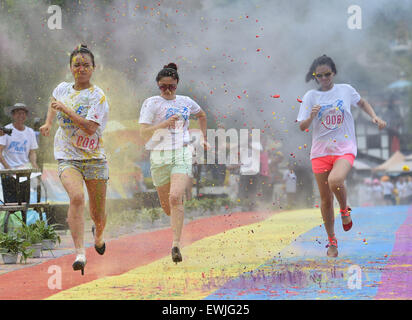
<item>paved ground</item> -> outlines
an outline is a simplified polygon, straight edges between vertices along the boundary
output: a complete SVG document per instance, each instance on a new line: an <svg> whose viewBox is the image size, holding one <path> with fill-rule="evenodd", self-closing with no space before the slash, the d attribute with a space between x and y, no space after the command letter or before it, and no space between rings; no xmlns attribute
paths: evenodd
<svg viewBox="0 0 412 320"><path fill-rule="evenodd" d="M318 209L275 212L241 212L198 219L187 223L184 229L182 254L184 261L176 266L171 260L170 253L171 228L123 236L107 242L107 253L100 257L91 246L87 251L88 261L84 277L70 268L75 255L64 255L71 244L67 242L67 249L53 251L62 256L6 273L0 274L0 299L207 299L412 299L412 206L354 208L352 213L354 226L350 232L343 232L339 216L335 225L339 248L339 258L331 259L326 257L326 238ZM49 287L53 274L51 266L57 266L61 272L61 289ZM4 273L4 265L0 265Z"/></svg>

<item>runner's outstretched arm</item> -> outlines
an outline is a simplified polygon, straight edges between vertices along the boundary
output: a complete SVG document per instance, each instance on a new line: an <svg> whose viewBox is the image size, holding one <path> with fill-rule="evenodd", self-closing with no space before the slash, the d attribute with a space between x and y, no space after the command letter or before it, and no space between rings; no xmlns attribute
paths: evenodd
<svg viewBox="0 0 412 320"><path fill-rule="evenodd" d="M358 106L366 113L370 116L373 122L373 123L377 124L379 129L382 129L386 127L386 122L379 118L376 114L372 107L365 99L361 98L358 103Z"/></svg>

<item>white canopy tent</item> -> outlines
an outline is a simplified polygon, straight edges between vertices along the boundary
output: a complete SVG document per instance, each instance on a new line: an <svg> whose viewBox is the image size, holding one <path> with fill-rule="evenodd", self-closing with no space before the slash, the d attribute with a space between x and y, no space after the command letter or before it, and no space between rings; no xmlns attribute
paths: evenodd
<svg viewBox="0 0 412 320"><path fill-rule="evenodd" d="M396 165L405 161L405 157L400 151L396 151L389 159L380 165L374 168L373 167L373 171L386 171Z"/></svg>

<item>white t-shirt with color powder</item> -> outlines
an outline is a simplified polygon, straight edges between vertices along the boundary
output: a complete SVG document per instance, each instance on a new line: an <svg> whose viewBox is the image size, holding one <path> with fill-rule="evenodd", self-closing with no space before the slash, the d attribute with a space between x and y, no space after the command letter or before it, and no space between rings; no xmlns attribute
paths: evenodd
<svg viewBox="0 0 412 320"><path fill-rule="evenodd" d="M177 95L174 100L167 100L160 96L154 96L146 99L143 103L140 113L139 123L146 124L156 125L168 119L175 114L179 115L180 119L175 122L175 127L161 130L157 130L151 138L146 144L146 150L172 150L181 148L190 142L190 137L188 129L189 125L189 119L190 115L199 113L201 109L199 105L189 97L185 96Z"/></svg>
<svg viewBox="0 0 412 320"><path fill-rule="evenodd" d="M59 126L54 139L54 153L55 159L72 160L106 159L103 146L102 134L108 119L109 106L104 93L100 88L94 85L92 87L78 91L73 88L74 83L63 82L56 87L53 92L53 97L57 100L61 102L67 107L73 109L77 114L86 119L98 123L99 125L96 131L93 135L89 135L79 128L64 112L57 111L57 119Z"/></svg>
<svg viewBox="0 0 412 320"><path fill-rule="evenodd" d="M297 119L299 122L309 118L313 106L320 104L321 108L318 114L314 119L312 123L313 128L312 145L310 159L331 155L336 155L353 154L356 158L357 152L357 146L355 133L354 120L351 111L351 106L356 106L361 98L357 91L351 86L347 84L334 84L333 88L328 91L310 90L303 97L299 112Z"/></svg>
<svg viewBox="0 0 412 320"><path fill-rule="evenodd" d="M0 137L0 145L4 145L3 154L5 160L11 168L17 168L25 165L30 162L29 158L29 154L30 150L38 149L38 146L35 133L33 129L25 126L25 130L21 131L15 128L12 123L9 124L4 127L12 130L12 134L10 136L6 134ZM4 167L0 162L0 168L4 170Z"/></svg>

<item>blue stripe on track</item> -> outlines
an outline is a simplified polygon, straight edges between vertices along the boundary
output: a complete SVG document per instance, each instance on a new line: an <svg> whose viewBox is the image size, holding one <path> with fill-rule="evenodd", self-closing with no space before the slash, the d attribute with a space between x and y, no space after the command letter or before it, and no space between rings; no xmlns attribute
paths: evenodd
<svg viewBox="0 0 412 320"><path fill-rule="evenodd" d="M228 299L232 300L241 299L257 299L261 300L274 299L373 299L377 293L382 271L394 247L396 231L406 219L408 206L387 206L383 207L368 207L354 208L352 212L353 226L349 232L343 232L339 215L335 222L335 230L338 243L339 257L334 259L326 257L326 250L327 237L323 226L314 228L299 237L278 255L252 272L245 273L229 282L205 299ZM349 288L348 282L354 275L349 273L349 266L360 266L362 283L361 289Z"/></svg>

